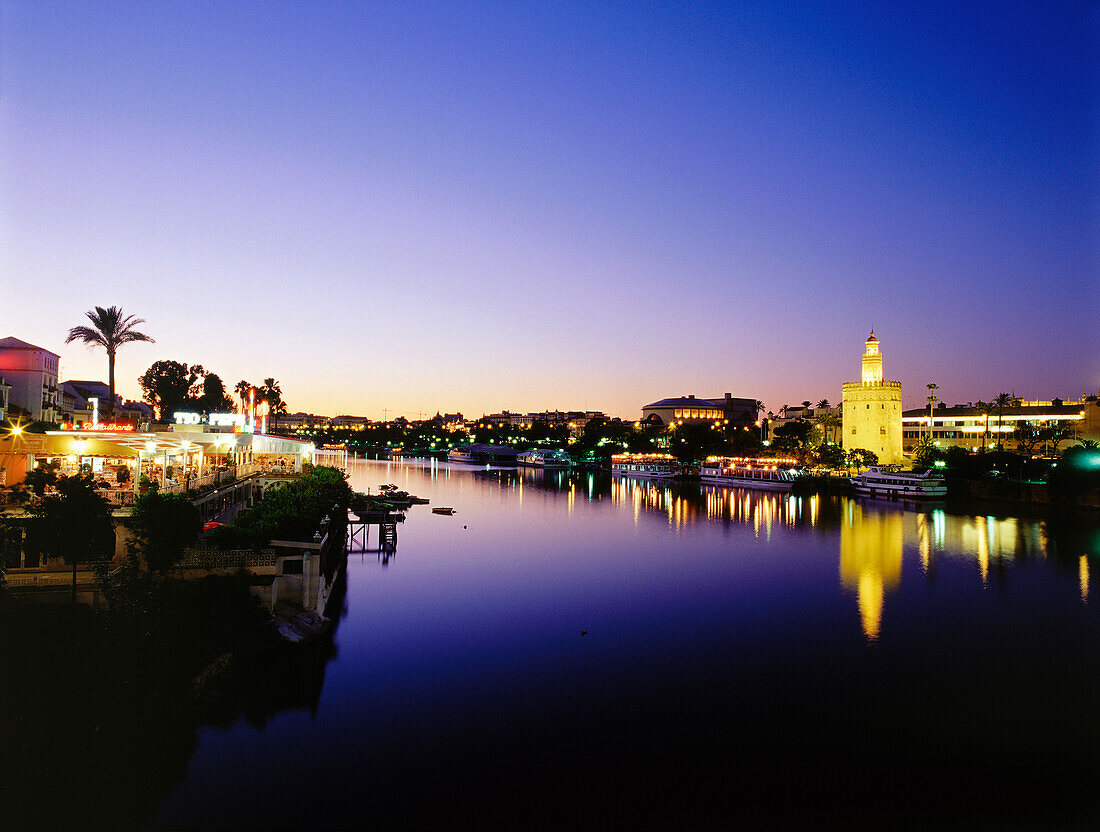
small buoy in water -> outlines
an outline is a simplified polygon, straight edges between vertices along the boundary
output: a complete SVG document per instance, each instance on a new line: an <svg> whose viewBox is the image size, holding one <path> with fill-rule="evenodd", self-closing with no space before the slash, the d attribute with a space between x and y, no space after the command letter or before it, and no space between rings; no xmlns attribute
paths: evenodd
<svg viewBox="0 0 1100 832"><path fill-rule="evenodd" d="M582 629L581 631L581 635L583 636L587 635L588 632L587 629Z"/></svg>

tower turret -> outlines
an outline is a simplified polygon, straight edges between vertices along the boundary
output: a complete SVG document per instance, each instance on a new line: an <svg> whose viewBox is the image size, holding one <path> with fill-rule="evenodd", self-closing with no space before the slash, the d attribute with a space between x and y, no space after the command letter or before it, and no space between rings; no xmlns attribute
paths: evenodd
<svg viewBox="0 0 1100 832"><path fill-rule="evenodd" d="M865 352L862 359L862 382L866 384L882 383L883 379L883 373L882 356L879 350L879 342L872 330L865 344Z"/></svg>

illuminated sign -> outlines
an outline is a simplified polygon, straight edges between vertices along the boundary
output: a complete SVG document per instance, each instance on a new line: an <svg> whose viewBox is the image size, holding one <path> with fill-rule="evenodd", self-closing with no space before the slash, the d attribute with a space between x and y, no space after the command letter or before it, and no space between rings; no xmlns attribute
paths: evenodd
<svg viewBox="0 0 1100 832"><path fill-rule="evenodd" d="M90 431L113 432L134 432L135 426L130 423L114 423L86 422L79 426L72 424L62 423L60 426L61 430L77 430Z"/></svg>
<svg viewBox="0 0 1100 832"><path fill-rule="evenodd" d="M238 431L249 430L245 414L231 413L212 413L205 417L195 412L174 412L174 416L176 425L198 425L221 426L234 426Z"/></svg>

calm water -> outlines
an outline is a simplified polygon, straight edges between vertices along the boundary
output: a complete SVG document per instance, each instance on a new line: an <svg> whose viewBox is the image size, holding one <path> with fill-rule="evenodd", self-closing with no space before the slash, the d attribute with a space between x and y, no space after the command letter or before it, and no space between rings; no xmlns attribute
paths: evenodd
<svg viewBox="0 0 1100 832"><path fill-rule="evenodd" d="M448 518L414 505L400 529L396 555L353 554L332 656L319 665L304 704L201 732L184 779L149 824L157 827L403 827L477 824L513 828L655 824L706 828L761 817L777 824L844 819L885 827L933 820L943 827L1089 821L1100 755L1100 627L1089 577L1100 553L1095 525L912 508L860 499L797 498L760 492L612 481L607 477L408 463L354 462L350 478L358 491L389 482L458 511Z"/></svg>

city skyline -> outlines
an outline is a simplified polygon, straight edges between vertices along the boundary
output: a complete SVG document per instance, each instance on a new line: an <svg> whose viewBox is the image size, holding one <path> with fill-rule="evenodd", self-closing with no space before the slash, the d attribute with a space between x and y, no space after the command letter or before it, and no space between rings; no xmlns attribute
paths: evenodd
<svg viewBox="0 0 1100 832"><path fill-rule="evenodd" d="M138 375L160 358L202 364L227 383L277 377L290 411L368 416L585 409L636 419L642 406L665 396L731 394L762 399L771 411L807 398L839 404L842 383L857 379L863 341L872 327L883 343L885 378L902 381L904 407L921 407L930 381L949 405L1010 392L1029 399L1077 396L1100 389L1100 357L1088 345L1097 302L1097 12L1086 3L934 4L884 9L869 3L781 4L571 7L194 4L35 5L0 4L0 278L7 334L60 354L62 379L104 379L105 355L63 340L93 306L121 305L158 343L127 345L118 352L117 392L139 400Z"/></svg>

